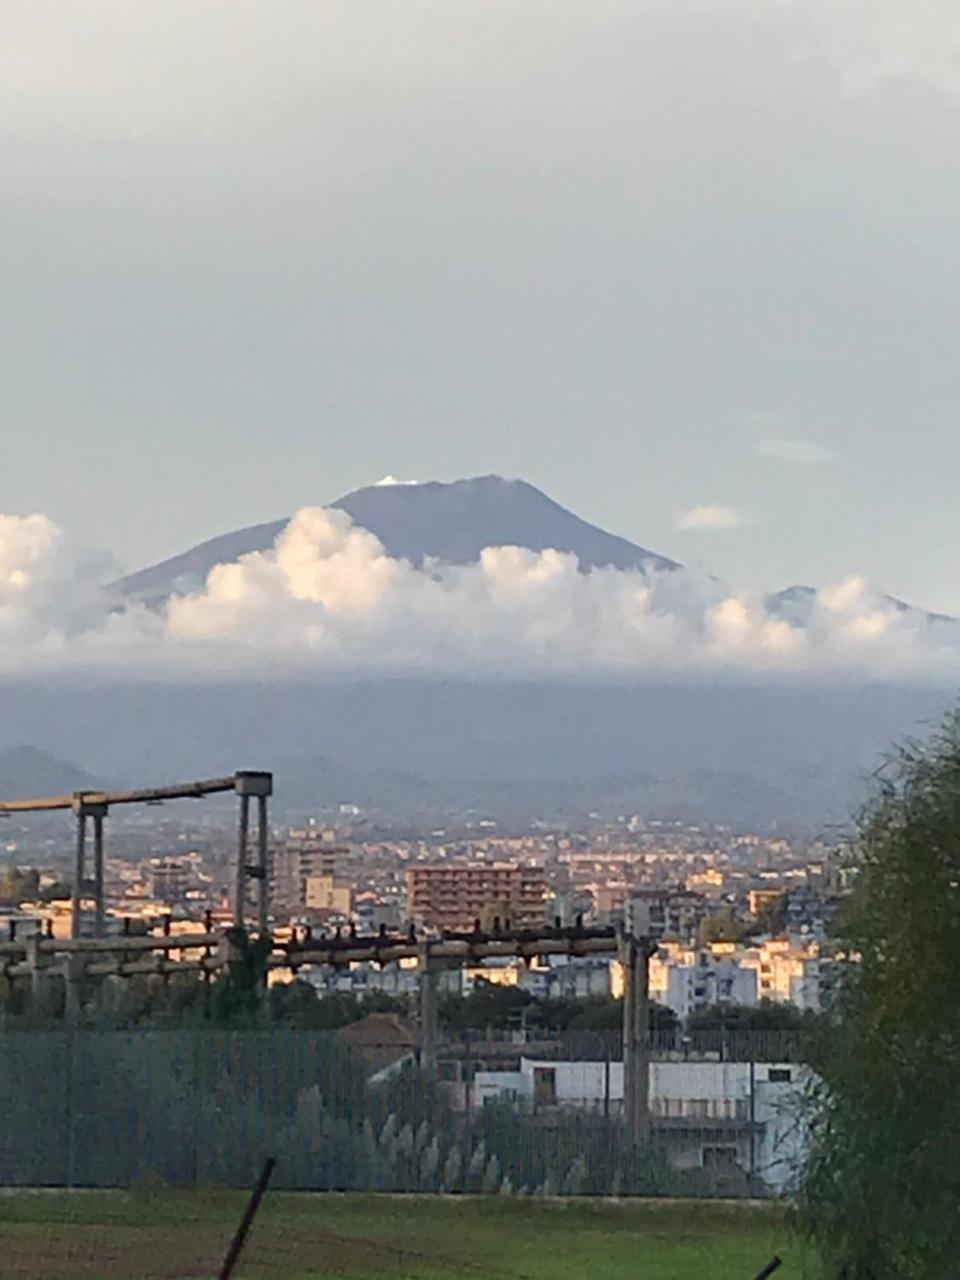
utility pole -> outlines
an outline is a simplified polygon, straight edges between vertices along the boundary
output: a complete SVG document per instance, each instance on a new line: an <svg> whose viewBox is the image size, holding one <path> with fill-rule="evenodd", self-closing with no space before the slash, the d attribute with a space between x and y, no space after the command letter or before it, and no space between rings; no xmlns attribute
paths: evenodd
<svg viewBox="0 0 960 1280"><path fill-rule="evenodd" d="M437 987L438 975L436 965L431 961L429 944L425 943L420 946L419 957L420 997L420 1066L428 1075L435 1075L437 1064Z"/></svg>
<svg viewBox="0 0 960 1280"><path fill-rule="evenodd" d="M637 911L618 938L618 951L624 979L623 1010L624 1122L628 1144L635 1146L646 1141L649 1131L649 1075L651 1052L649 1021L649 963L651 947L645 921ZM639 937L634 931L639 927L645 930Z"/></svg>

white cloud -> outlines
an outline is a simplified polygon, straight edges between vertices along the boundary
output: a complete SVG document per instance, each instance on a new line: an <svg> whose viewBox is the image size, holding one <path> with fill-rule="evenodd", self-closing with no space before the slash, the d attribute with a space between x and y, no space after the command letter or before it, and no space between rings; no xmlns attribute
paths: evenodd
<svg viewBox="0 0 960 1280"><path fill-rule="evenodd" d="M733 507L718 505L699 505L679 513L677 520L677 529L684 530L728 529L739 527L743 522L741 515Z"/></svg>
<svg viewBox="0 0 960 1280"><path fill-rule="evenodd" d="M417 479L400 479L389 473L377 482L374 487L414 486L420 483Z"/></svg>
<svg viewBox="0 0 960 1280"><path fill-rule="evenodd" d="M795 601L788 616L773 603L689 571L646 574L603 569L581 574L574 557L551 549L539 553L516 547L488 547L475 565L416 567L388 556L379 540L339 511L315 508L299 512L272 549L214 569L202 589L173 599L162 612L109 600L100 590L92 567L72 554L59 530L45 517L0 517L0 674L77 672L183 680L196 676L279 678L306 674L416 672L460 676L550 676L575 679L706 672L842 674L884 677L960 677L960 625L931 624L920 611L903 610L856 577Z"/></svg>
<svg viewBox="0 0 960 1280"><path fill-rule="evenodd" d="M764 439L755 444L756 452L762 456L790 463L805 465L828 463L836 460L837 456L835 451L827 447L811 441L783 439Z"/></svg>

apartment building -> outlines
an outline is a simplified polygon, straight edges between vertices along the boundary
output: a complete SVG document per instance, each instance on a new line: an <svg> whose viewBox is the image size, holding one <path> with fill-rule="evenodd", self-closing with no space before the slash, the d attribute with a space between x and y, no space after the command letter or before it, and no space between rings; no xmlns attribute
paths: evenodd
<svg viewBox="0 0 960 1280"><path fill-rule="evenodd" d="M409 919L418 925L439 930L462 931L471 929L477 919L489 927L495 913L505 925L518 929L540 927L545 923L548 894L547 880L542 868L508 863L415 865L408 868L406 875L407 909Z"/></svg>
<svg viewBox="0 0 960 1280"><path fill-rule="evenodd" d="M273 874L272 897L276 904L292 909L307 905L308 881L323 878L329 880L331 888L351 888L356 880L357 862L354 847L339 840L335 830L311 824L303 828L292 828L288 831L286 839L276 850L273 857Z"/></svg>
<svg viewBox="0 0 960 1280"><path fill-rule="evenodd" d="M758 999L792 1003L801 1009L818 1010L821 1005L821 989L822 979L819 949L816 944L797 946L785 938L771 939L761 946L748 950L740 960L742 968L755 971Z"/></svg>
<svg viewBox="0 0 960 1280"><path fill-rule="evenodd" d="M307 875L304 882L303 904L308 911L325 912L348 917L352 914L353 894L349 886L338 884L332 875Z"/></svg>
<svg viewBox="0 0 960 1280"><path fill-rule="evenodd" d="M703 949L664 942L650 962L650 988L651 998L670 1007L681 1018L686 1018L698 1008L719 1004L754 1005L763 1000L790 1003L801 1009L818 1010L821 1006L823 978L821 957L816 943L800 945L785 938L770 940L755 947L745 948L735 943L714 943Z"/></svg>

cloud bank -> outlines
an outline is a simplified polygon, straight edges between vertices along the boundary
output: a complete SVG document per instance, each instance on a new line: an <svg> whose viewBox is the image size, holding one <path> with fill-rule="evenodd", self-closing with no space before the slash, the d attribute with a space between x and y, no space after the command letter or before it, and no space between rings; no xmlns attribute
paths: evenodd
<svg viewBox="0 0 960 1280"><path fill-rule="evenodd" d="M421 570L387 555L380 541L340 511L311 507L298 513L271 549L213 569L202 591L174 597L160 611L112 598L102 586L104 565L75 555L56 526L43 515L0 517L0 674L82 674L189 679L397 673L474 677L645 678L662 675L722 673L952 679L960 675L960 627L899 606L855 577L820 590L767 599L731 590L714 579L686 571L647 574L606 569L581 574L574 556L550 550L538 553L515 547L486 548L478 563L459 567L430 562Z"/></svg>

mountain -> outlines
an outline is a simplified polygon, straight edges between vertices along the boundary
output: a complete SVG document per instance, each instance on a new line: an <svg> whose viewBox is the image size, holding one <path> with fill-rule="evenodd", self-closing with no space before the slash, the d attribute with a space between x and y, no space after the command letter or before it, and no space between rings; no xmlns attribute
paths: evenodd
<svg viewBox="0 0 960 1280"><path fill-rule="evenodd" d="M610 566L620 569L674 569L676 562L601 529L577 517L529 483L491 475L447 483L381 484L359 489L329 504L378 537L391 557L407 559L418 566L431 557L453 565L475 562L485 547L513 545L539 551L551 548L577 555L582 570ZM218 536L166 561L130 575L116 584L123 594L150 602L199 588L215 564L233 562L246 553L268 550L289 521L282 519Z"/></svg>
<svg viewBox="0 0 960 1280"><path fill-rule="evenodd" d="M802 584L798 584L766 597L765 604L770 614L798 626L807 626L818 595L816 588ZM938 624L953 624L959 620L948 614L932 612L919 608L889 594L883 594L878 598L885 605L919 623Z"/></svg>
<svg viewBox="0 0 960 1280"><path fill-rule="evenodd" d="M64 795L79 790L97 790L103 785L92 776L74 765L29 745L23 745L0 750L0 799L17 799Z"/></svg>

